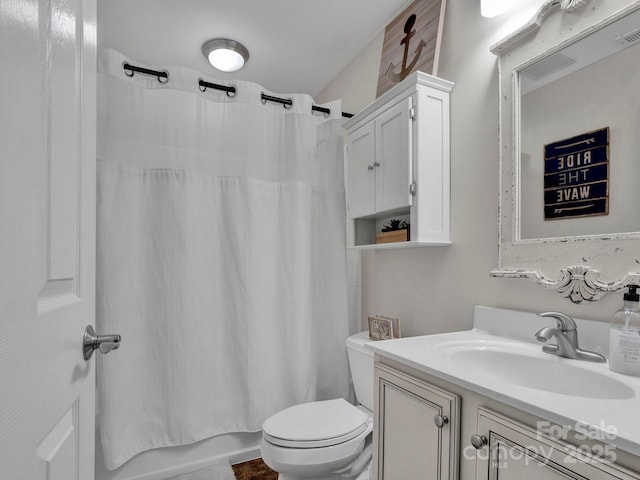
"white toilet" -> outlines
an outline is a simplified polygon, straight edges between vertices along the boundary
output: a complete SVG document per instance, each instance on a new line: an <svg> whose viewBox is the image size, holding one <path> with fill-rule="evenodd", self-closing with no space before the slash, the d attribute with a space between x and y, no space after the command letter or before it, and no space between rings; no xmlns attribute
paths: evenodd
<svg viewBox="0 0 640 480"><path fill-rule="evenodd" d="M279 473L279 480L369 480L372 454L373 406L373 353L363 346L370 341L368 332L362 332L348 338L346 343L351 373L359 406L354 406L342 398L333 400L312 402L294 406L276 413L263 423L263 435L261 445L261 454L264 461L271 469Z"/></svg>

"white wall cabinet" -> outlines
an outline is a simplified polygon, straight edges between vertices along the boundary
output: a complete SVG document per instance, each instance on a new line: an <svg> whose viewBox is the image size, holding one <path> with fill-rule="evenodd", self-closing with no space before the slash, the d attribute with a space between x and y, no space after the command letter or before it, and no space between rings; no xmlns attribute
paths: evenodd
<svg viewBox="0 0 640 480"><path fill-rule="evenodd" d="M374 422L374 479L383 480L432 479L453 480L457 478L458 448L459 397L439 388L383 366L376 364L375 373L375 384L377 388Z"/></svg>
<svg viewBox="0 0 640 480"><path fill-rule="evenodd" d="M419 72L415 72L345 123L348 138L346 153L347 199L348 218L351 226L349 246L361 247L391 247L425 245L450 245L449 214L449 94L453 87L451 82ZM376 233L380 232L383 225L393 218L399 218L410 224L410 241L391 244L376 244Z"/></svg>

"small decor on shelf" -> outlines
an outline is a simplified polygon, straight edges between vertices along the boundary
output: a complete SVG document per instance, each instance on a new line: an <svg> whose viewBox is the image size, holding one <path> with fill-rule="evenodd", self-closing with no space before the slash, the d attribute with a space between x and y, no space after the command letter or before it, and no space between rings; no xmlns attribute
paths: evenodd
<svg viewBox="0 0 640 480"><path fill-rule="evenodd" d="M410 240L410 226L406 221L398 219L391 219L381 230L381 232L376 234L376 244L385 243L404 242Z"/></svg>
<svg viewBox="0 0 640 480"><path fill-rule="evenodd" d="M388 224L384 226L381 230L383 232L387 232L400 230L408 228L408 224L404 221L399 219L391 219Z"/></svg>

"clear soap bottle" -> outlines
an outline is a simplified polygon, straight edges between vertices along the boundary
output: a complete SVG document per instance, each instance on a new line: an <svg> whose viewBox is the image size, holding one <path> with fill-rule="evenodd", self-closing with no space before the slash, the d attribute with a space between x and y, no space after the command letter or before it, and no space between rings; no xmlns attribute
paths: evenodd
<svg viewBox="0 0 640 480"><path fill-rule="evenodd" d="M629 285L627 294L626 292L623 297L624 303L623 308L616 311L613 316L610 331L609 354L609 368L613 371L629 375L640 376L640 297L636 291L639 287L635 285Z"/></svg>

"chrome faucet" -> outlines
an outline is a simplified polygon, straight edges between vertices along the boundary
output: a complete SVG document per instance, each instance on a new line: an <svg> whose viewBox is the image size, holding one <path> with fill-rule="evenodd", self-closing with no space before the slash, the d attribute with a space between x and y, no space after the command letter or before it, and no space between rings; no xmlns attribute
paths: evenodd
<svg viewBox="0 0 640 480"><path fill-rule="evenodd" d="M602 355L596 352L582 350L578 344L577 327L575 321L568 315L558 312L546 312L537 314L542 317L550 317L556 319L557 323L557 327L544 327L535 334L537 340L541 342L546 342L553 337L556 337L557 345L543 345L544 352L568 358L598 362L606 362L606 358Z"/></svg>

